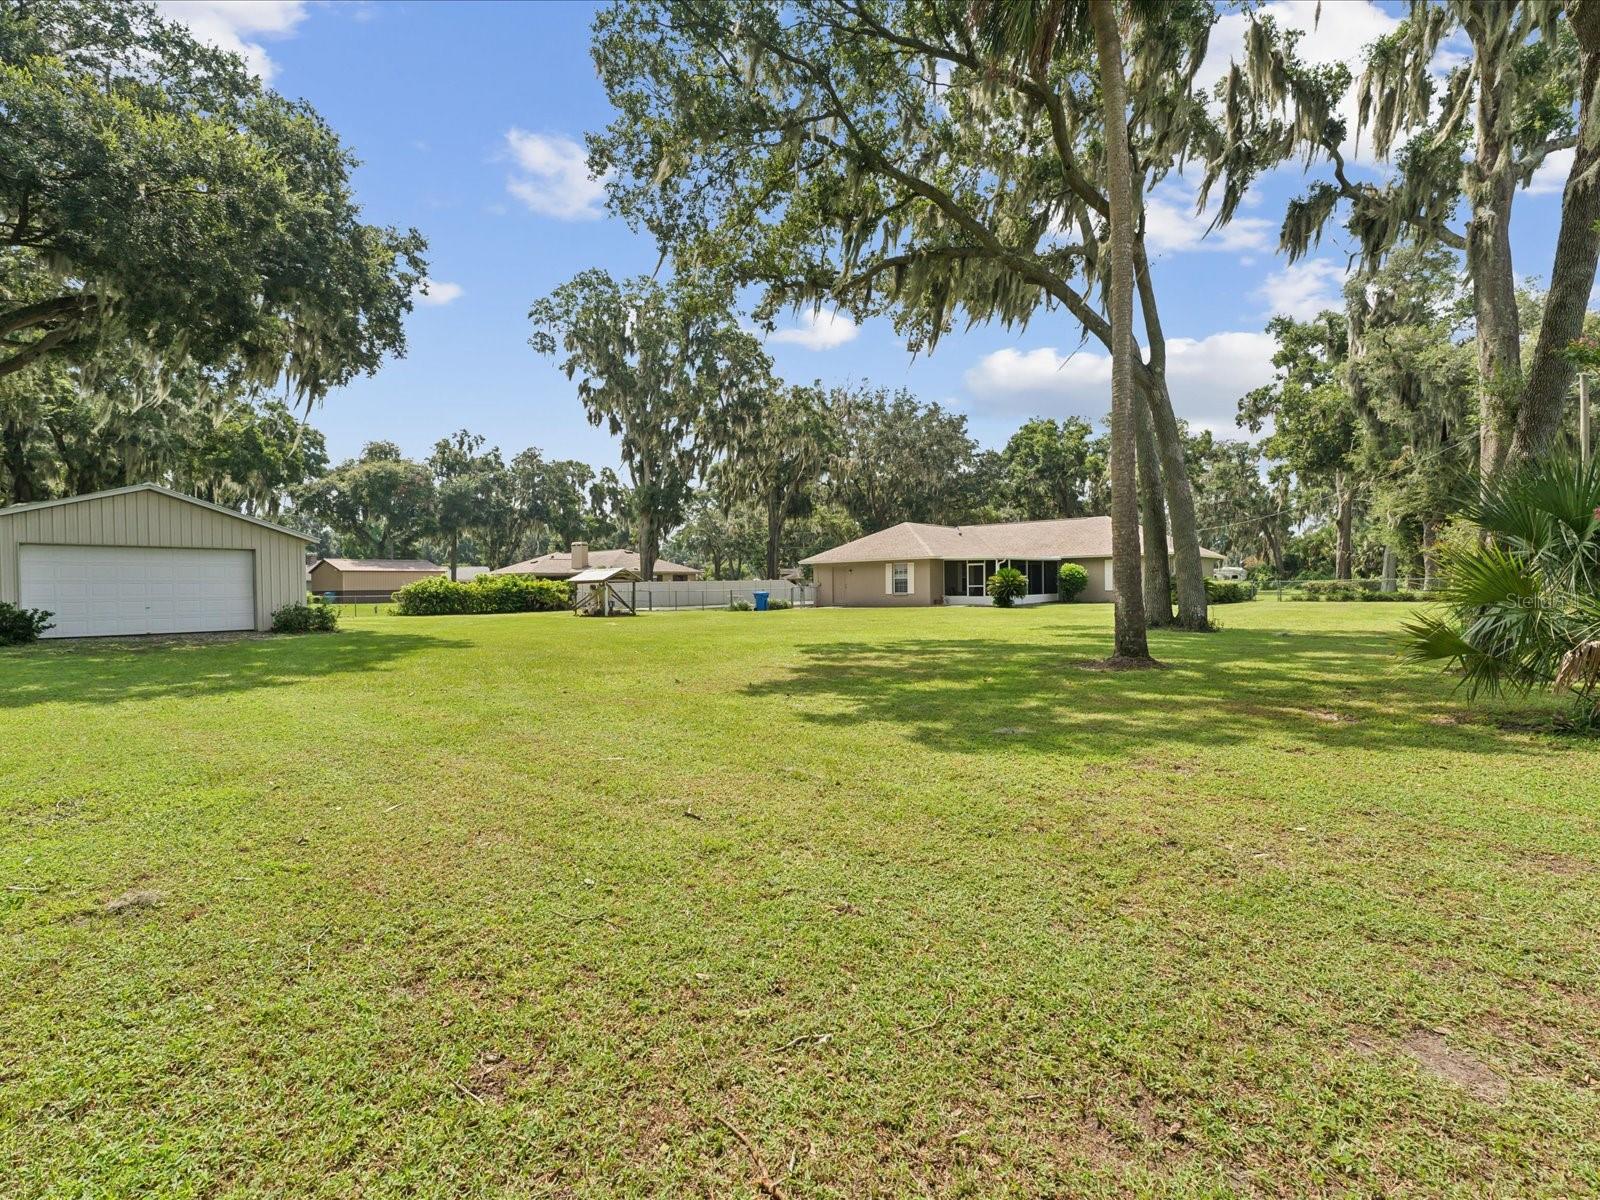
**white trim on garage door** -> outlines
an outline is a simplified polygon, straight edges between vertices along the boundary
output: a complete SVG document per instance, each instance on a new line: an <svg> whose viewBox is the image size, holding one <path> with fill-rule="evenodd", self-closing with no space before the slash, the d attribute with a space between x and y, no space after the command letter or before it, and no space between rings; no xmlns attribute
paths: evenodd
<svg viewBox="0 0 1600 1200"><path fill-rule="evenodd" d="M254 552L249 550L48 545L20 546L20 605L52 611L54 626L45 637L67 637L246 630L255 628Z"/></svg>

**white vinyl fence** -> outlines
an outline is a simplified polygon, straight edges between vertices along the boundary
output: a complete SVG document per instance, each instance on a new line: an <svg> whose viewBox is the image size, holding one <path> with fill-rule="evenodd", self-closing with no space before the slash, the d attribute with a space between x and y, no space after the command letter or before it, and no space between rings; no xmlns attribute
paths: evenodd
<svg viewBox="0 0 1600 1200"><path fill-rule="evenodd" d="M771 600L784 600L797 607L815 604L815 585L794 584L786 580L732 580L728 581L680 581L621 583L614 585L624 597L636 597L637 611L643 612L685 609L725 608L737 599L753 603L753 593L759 590L768 591Z"/></svg>

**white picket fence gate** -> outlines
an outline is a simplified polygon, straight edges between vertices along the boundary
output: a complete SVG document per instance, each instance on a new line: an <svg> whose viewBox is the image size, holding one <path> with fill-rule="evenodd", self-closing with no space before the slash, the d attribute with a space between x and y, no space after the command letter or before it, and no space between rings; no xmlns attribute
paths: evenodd
<svg viewBox="0 0 1600 1200"><path fill-rule="evenodd" d="M638 612L667 611L682 609L726 608L737 599L752 603L754 593L759 590L768 592L771 600L784 600L795 606L807 606L815 603L816 590L814 585L796 584L786 580L732 580L728 581L669 581L622 583L616 585L622 595L635 597Z"/></svg>

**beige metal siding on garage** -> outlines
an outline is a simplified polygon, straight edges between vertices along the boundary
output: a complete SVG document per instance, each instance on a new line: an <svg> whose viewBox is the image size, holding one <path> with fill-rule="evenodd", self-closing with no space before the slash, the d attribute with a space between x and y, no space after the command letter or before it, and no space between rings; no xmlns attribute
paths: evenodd
<svg viewBox="0 0 1600 1200"><path fill-rule="evenodd" d="M310 591L318 593L329 591L348 593L391 593L418 580L436 577L448 578L448 569L425 571L345 571L323 561L313 569L310 576Z"/></svg>
<svg viewBox="0 0 1600 1200"><path fill-rule="evenodd" d="M269 629L271 612L286 604L303 603L305 594L304 540L292 534L272 530L244 519L149 490L124 492L8 513L0 508L0 601L17 604L19 596L21 545L64 545L234 549L254 552L255 628Z"/></svg>

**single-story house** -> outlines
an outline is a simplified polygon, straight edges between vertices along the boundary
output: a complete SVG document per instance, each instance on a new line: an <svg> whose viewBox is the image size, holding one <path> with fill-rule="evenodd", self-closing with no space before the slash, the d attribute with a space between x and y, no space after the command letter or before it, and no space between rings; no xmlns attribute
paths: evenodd
<svg viewBox="0 0 1600 1200"><path fill-rule="evenodd" d="M599 550L591 552L586 542L574 541L568 551L557 551L497 569L494 574L528 575L551 579L569 579L581 571L596 568L620 568L637 573L641 569L640 557L636 551L625 549ZM657 558L652 579L656 581L691 581L700 579L702 573L699 569Z"/></svg>
<svg viewBox="0 0 1600 1200"><path fill-rule="evenodd" d="M485 574L490 573L490 568L480 565L458 564L456 568L455 577L456 582L468 583ZM445 574L449 574L448 567Z"/></svg>
<svg viewBox="0 0 1600 1200"><path fill-rule="evenodd" d="M956 526L904 522L801 560L813 569L819 606L862 606L989 605L985 582L1002 566L1016 567L1028 578L1028 595L1019 603L1043 603L1057 599L1057 573L1063 560L1084 566L1090 579L1079 599L1108 602L1114 598L1111 557L1111 519L1107 516ZM1223 554L1202 548L1202 568L1207 572L1224 562Z"/></svg>
<svg viewBox="0 0 1600 1200"><path fill-rule="evenodd" d="M350 601L369 600L386 600L396 591L408 584L427 578L448 575L447 569L428 560L414 559L370 559L322 558L311 566L307 580L307 588L314 594L335 593L338 599Z"/></svg>
<svg viewBox="0 0 1600 1200"><path fill-rule="evenodd" d="M51 611L54 626L45 637L111 636L269 629L274 610L305 601L303 556L312 536L150 483L0 509L0 602Z"/></svg>

